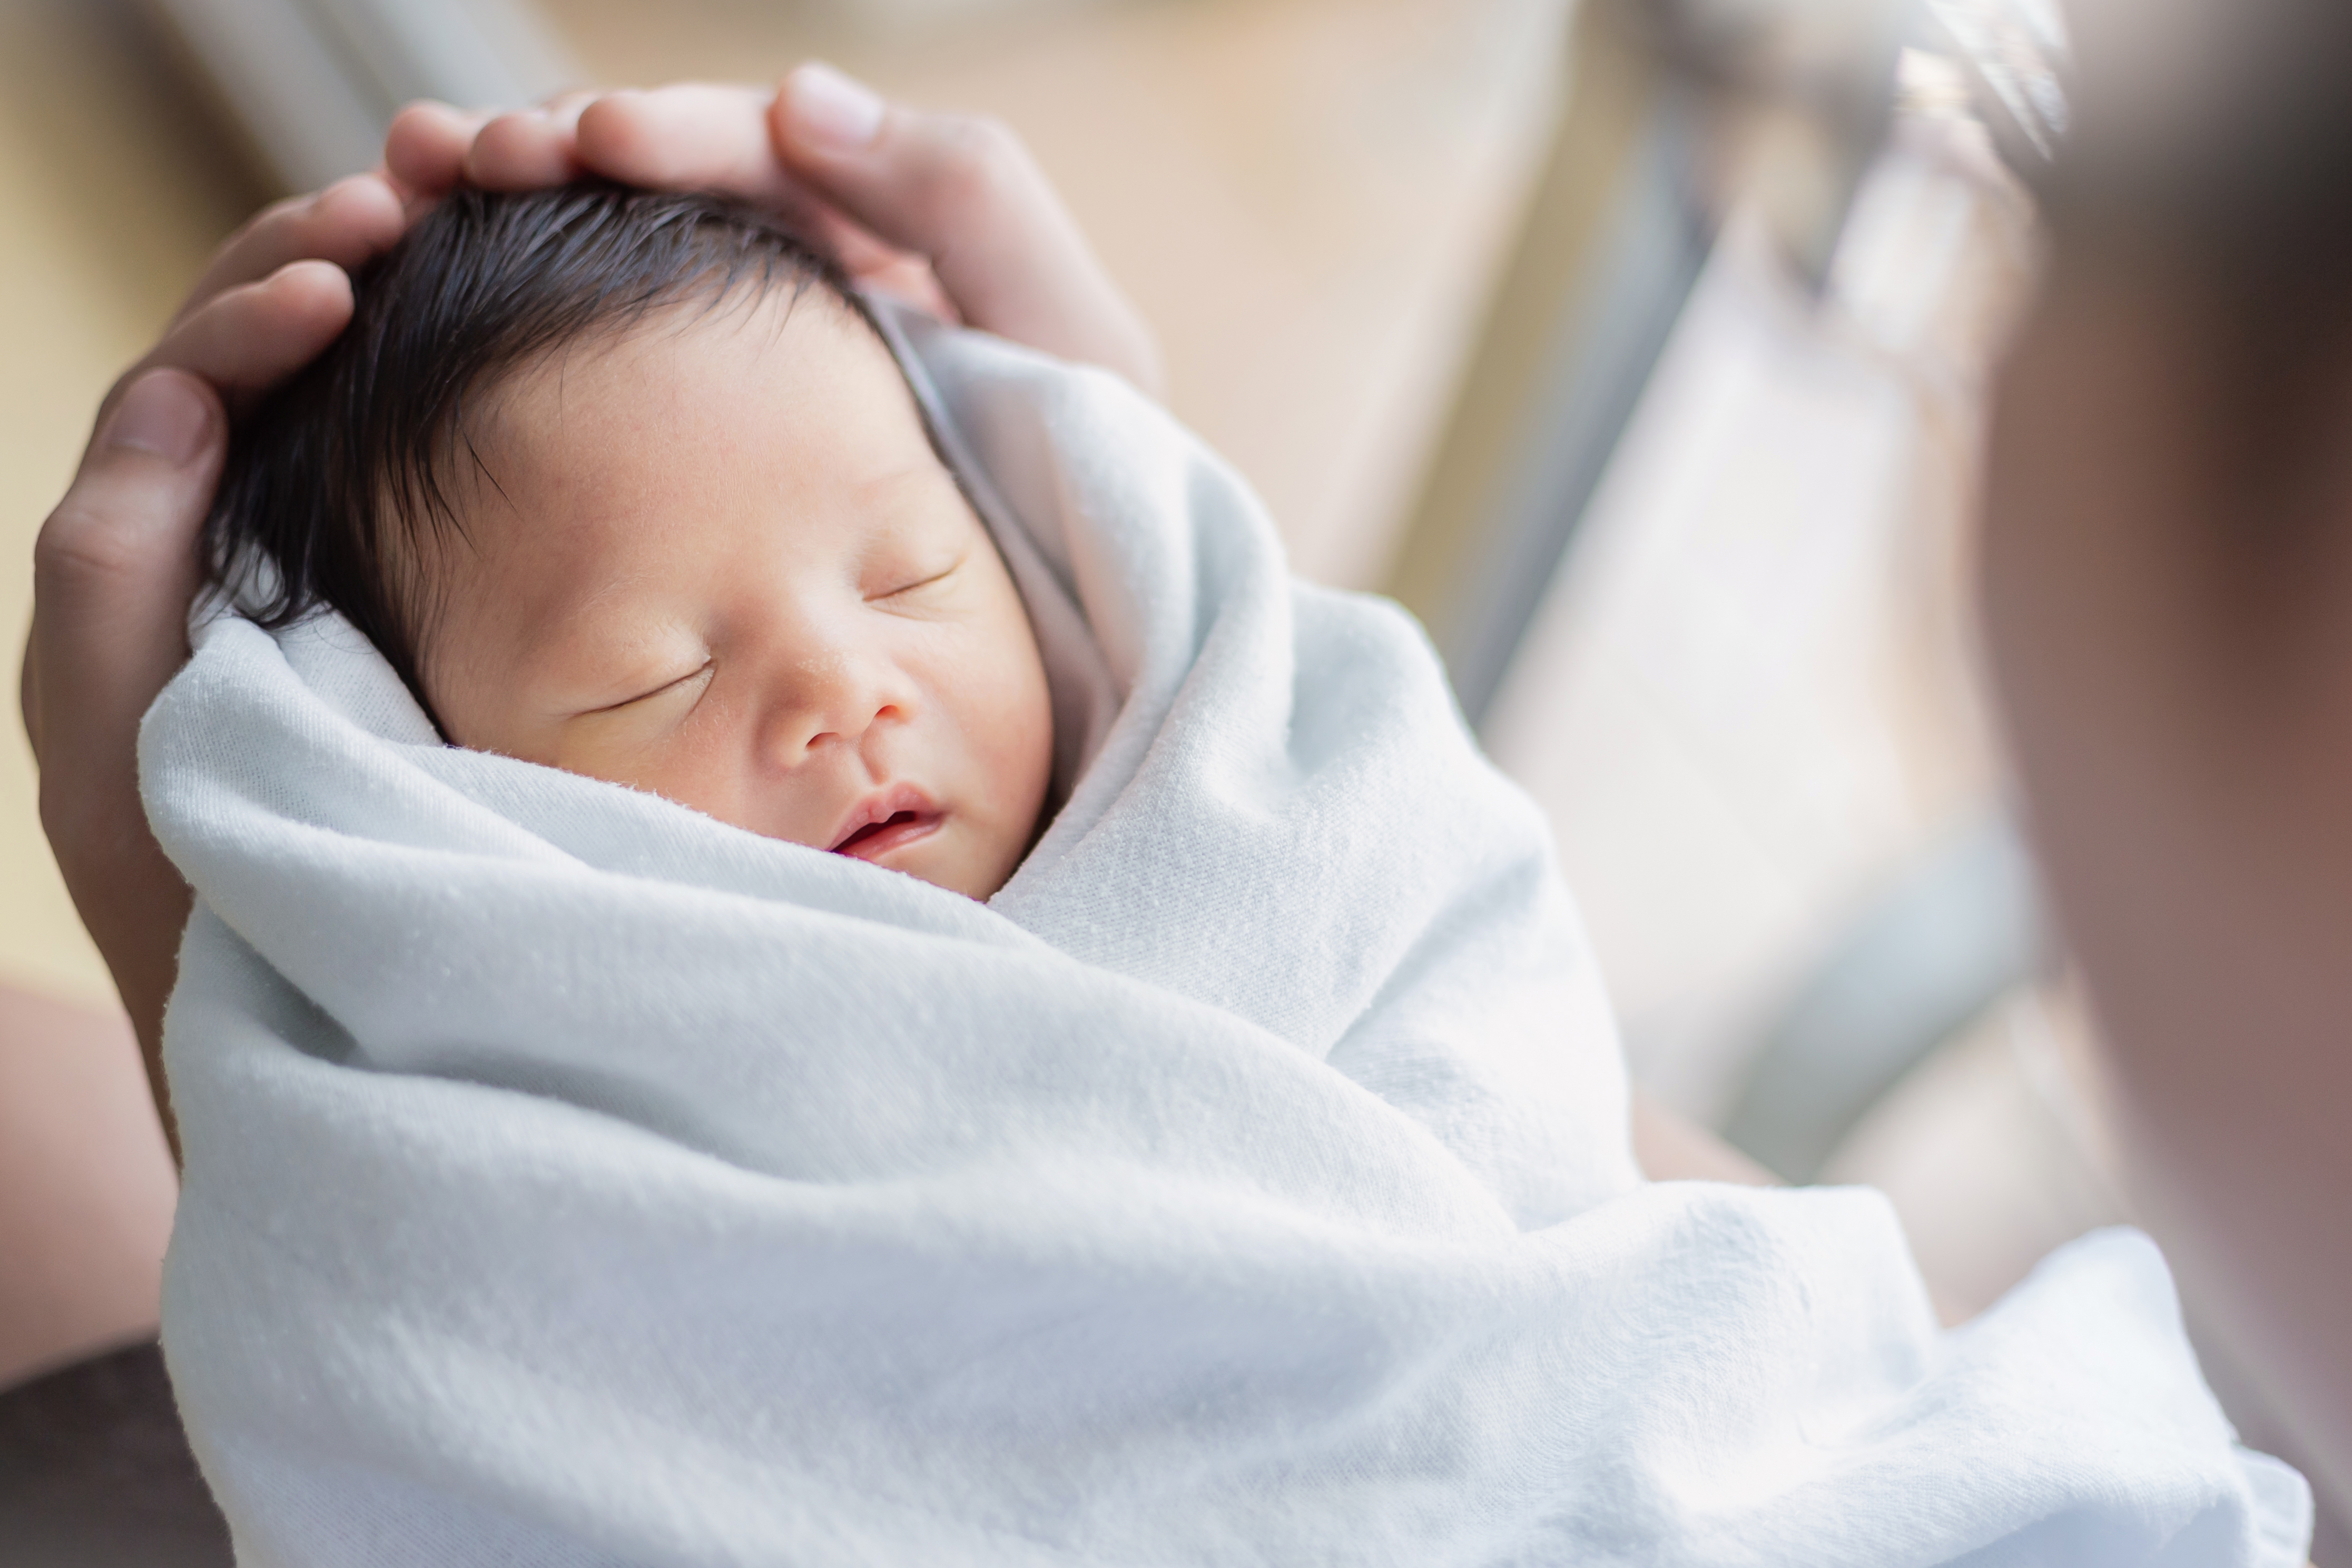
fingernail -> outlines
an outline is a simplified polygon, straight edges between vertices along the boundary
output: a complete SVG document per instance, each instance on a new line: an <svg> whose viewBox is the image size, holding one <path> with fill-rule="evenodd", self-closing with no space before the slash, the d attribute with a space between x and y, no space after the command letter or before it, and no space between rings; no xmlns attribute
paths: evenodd
<svg viewBox="0 0 2352 1568"><path fill-rule="evenodd" d="M155 370L142 375L127 388L109 422L104 437L107 447L141 450L162 457L176 465L185 465L201 451L211 414L207 405L184 375L169 370Z"/></svg>
<svg viewBox="0 0 2352 1568"><path fill-rule="evenodd" d="M798 67L787 79L787 111L793 129L809 141L844 151L869 146L880 131L887 107L882 98L868 88L827 64L814 62Z"/></svg>

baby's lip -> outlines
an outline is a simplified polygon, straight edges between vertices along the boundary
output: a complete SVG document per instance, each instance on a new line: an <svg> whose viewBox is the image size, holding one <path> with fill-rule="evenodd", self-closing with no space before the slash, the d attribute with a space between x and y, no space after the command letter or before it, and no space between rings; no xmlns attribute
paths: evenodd
<svg viewBox="0 0 2352 1568"><path fill-rule="evenodd" d="M899 847L932 834L944 820L944 813L919 789L909 784L896 784L872 793L855 804L835 830L829 845L830 852L874 862Z"/></svg>

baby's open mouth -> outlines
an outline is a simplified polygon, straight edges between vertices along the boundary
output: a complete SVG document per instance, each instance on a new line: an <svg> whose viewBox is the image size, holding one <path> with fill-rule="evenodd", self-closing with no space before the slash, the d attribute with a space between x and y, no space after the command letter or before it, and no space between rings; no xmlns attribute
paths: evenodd
<svg viewBox="0 0 2352 1568"><path fill-rule="evenodd" d="M831 848L834 852L873 862L936 831L945 817L915 789L902 787L886 791L855 809Z"/></svg>

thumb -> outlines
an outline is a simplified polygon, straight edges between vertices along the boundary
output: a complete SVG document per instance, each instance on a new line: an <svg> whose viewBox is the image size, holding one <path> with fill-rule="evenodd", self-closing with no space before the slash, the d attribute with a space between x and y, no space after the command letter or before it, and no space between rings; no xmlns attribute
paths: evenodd
<svg viewBox="0 0 2352 1568"><path fill-rule="evenodd" d="M167 1139L173 1125L158 1062L162 1019L190 895L148 829L136 788L136 746L142 716L186 656L185 622L199 575L196 542L226 457L227 421L218 395L201 380L177 369L154 369L121 386L107 409L70 489L44 524L35 543L35 606L20 689L25 718L38 766L40 816L66 883L134 1022Z"/></svg>
<svg viewBox="0 0 2352 1568"><path fill-rule="evenodd" d="M22 679L26 723L45 771L65 756L130 762L138 718L186 655L185 617L200 575L196 542L226 456L227 421L218 395L204 381L176 369L156 369L126 384L105 412L73 484L39 531L35 547L35 617Z"/></svg>
<svg viewBox="0 0 2352 1568"><path fill-rule="evenodd" d="M924 256L961 315L972 325L1041 350L1118 371L1148 391L1159 384L1157 352L1149 328L1114 285L1046 177L1015 133L992 119L926 112L896 106L827 65L811 63L785 77L772 107L771 129L778 154L789 168L853 220L888 244Z"/></svg>

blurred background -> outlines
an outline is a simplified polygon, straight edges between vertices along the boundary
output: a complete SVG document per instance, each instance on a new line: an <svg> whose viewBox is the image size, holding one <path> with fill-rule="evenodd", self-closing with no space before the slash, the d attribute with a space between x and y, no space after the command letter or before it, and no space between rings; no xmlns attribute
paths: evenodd
<svg viewBox="0 0 2352 1568"><path fill-rule="evenodd" d="M362 165L391 105L413 92L516 102L569 83L765 78L817 54L908 101L998 115L1023 134L1161 339L1174 409L1255 483L1308 578L1396 594L1428 622L1481 737L1549 813L1643 1083L1792 1179L1874 1181L1895 1197L1930 1277L1964 1310L1984 1305L2058 1241L2120 1216L2083 1017L2042 936L1981 705L1967 604L1969 532L1987 374L2035 271L2035 172L2064 124L2063 33L2026 0L0 0L0 672L14 681L30 602L29 549L110 381L154 335L211 249L261 201ZM173 1182L129 1038L39 836L30 754L14 721L0 740L0 1388L150 1330Z"/></svg>

